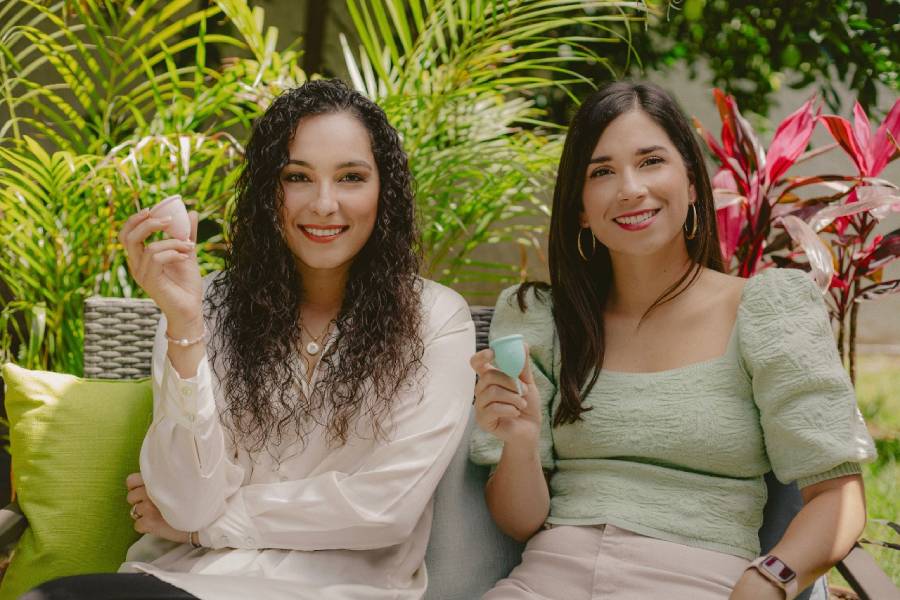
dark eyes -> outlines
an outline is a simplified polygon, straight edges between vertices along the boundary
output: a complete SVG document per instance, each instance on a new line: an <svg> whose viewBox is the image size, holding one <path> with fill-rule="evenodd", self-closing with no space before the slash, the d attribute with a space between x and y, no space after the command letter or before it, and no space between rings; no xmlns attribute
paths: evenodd
<svg viewBox="0 0 900 600"><path fill-rule="evenodd" d="M307 174L293 172L284 175L284 180L292 183L303 182L307 182L311 181ZM366 179L363 175L356 173L347 173L339 179L340 182L359 183L366 181Z"/></svg>
<svg viewBox="0 0 900 600"><path fill-rule="evenodd" d="M290 182L300 182L309 181L309 178L305 174L301 173L289 173L284 176L284 180Z"/></svg>
<svg viewBox="0 0 900 600"><path fill-rule="evenodd" d="M640 163L640 167L656 165L665 162L664 159L658 156L649 156ZM607 167L599 167L590 173L590 177L593 178L601 177L612 173L611 169Z"/></svg>

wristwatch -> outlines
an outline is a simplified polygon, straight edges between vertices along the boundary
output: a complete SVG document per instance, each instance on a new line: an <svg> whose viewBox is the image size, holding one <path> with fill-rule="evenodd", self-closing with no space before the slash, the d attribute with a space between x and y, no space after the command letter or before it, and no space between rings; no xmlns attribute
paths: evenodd
<svg viewBox="0 0 900 600"><path fill-rule="evenodd" d="M772 554L768 554L757 558L750 563L748 569L753 568L780 588L785 591L785 596L787 600L793 599L797 592L798 583L796 573L780 559Z"/></svg>

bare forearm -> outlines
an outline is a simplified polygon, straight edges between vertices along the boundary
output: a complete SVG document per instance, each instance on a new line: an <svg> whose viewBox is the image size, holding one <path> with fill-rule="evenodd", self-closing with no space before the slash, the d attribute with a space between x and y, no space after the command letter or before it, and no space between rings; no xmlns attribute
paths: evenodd
<svg viewBox="0 0 900 600"><path fill-rule="evenodd" d="M859 475L821 483L827 488L808 499L804 507L792 521L782 539L771 551L798 573L799 589L804 589L846 556L864 528L866 516L863 486ZM804 489L804 496L809 495Z"/></svg>
<svg viewBox="0 0 900 600"><path fill-rule="evenodd" d="M519 541L526 541L542 526L549 512L550 499L548 487L541 464L536 444L520 447L507 443L504 447L497 469L488 482L486 488L486 498L489 509L495 521L503 532Z"/></svg>

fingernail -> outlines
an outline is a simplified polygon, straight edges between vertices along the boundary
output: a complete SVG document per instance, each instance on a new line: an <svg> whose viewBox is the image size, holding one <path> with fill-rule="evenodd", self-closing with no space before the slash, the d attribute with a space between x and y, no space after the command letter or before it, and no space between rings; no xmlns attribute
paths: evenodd
<svg viewBox="0 0 900 600"><path fill-rule="evenodd" d="M172 217L171 216L166 216L159 220L164 223L168 223L172 221Z"/></svg>

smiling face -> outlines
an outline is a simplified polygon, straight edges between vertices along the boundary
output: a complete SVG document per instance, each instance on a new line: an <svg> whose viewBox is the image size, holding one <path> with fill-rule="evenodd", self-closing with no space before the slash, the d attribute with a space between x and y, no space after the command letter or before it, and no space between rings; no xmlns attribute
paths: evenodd
<svg viewBox="0 0 900 600"><path fill-rule="evenodd" d="M308 116L301 119L289 144L289 161L279 174L284 197L281 217L286 241L295 257L301 272L309 270L334 270L345 272L370 237L376 221L380 186L380 181L368 130L354 115L344 112Z"/></svg>
<svg viewBox="0 0 900 600"><path fill-rule="evenodd" d="M583 191L583 210L580 216L581 227L590 227L597 239L608 248L611 254L643 256L672 251L687 254L683 231L689 205L696 197L694 187L690 182L683 159L664 130L644 110L636 109L622 114L613 120L603 132L596 145L587 166Z"/></svg>

